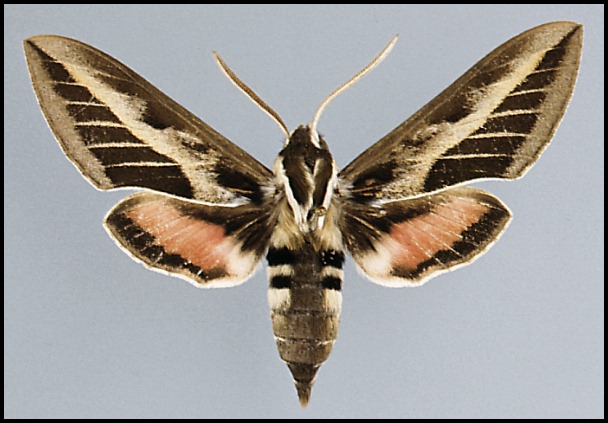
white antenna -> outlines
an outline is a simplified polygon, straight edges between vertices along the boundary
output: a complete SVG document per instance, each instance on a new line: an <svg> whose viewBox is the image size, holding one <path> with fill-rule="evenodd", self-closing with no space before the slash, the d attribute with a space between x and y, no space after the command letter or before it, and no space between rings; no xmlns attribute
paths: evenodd
<svg viewBox="0 0 608 423"><path fill-rule="evenodd" d="M316 112L310 125L311 133L316 134L316 127L321 114L326 106L337 96L355 83L370 71L383 61L392 49L398 38L398 33L391 40L377 56L366 66L350 79L335 90L320 104Z"/></svg>
<svg viewBox="0 0 608 423"><path fill-rule="evenodd" d="M258 106L272 118L278 125L286 136L288 140L290 135L286 125L274 110L268 105L251 89L234 74L234 73L221 58L218 53L214 51L213 53L216 61L222 71L234 85L238 88Z"/></svg>

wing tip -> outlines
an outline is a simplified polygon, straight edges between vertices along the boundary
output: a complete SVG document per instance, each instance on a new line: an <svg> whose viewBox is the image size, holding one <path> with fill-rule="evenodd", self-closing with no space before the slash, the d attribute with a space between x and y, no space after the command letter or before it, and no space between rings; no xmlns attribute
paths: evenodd
<svg viewBox="0 0 608 423"><path fill-rule="evenodd" d="M83 44L76 40L63 36L52 34L37 34L24 39L22 42L26 53L31 51L34 49L44 49L44 47L54 43L62 42L67 43L72 43Z"/></svg>

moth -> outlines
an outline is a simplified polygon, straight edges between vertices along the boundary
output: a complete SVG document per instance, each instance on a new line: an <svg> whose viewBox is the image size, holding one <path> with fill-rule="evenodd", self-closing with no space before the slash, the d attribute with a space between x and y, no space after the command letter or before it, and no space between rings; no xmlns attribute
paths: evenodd
<svg viewBox="0 0 608 423"><path fill-rule="evenodd" d="M275 340L280 354L292 373L301 405L307 405L319 366L328 358L338 332L345 251L349 252L362 273L374 282L390 287L419 286L436 275L472 262L494 243L508 224L512 214L499 199L480 189L463 185L469 182L486 178L518 179L535 163L551 139L571 97L579 65L582 43L582 25L570 22L553 22L528 30L495 49L420 110L339 170L323 137L317 132L318 117L330 101L383 60L396 42L396 36L371 63L322 101L310 124L299 126L290 132L280 117L234 74L216 52L216 61L232 82L274 119L285 135L285 143L271 170L114 58L80 41L53 35L34 36L23 42L33 87L44 116L65 154L92 185L99 189L141 188L111 209L103 224L116 243L137 261L154 270L180 277L198 287L228 287L247 281L265 254L268 264L268 297Z"/></svg>

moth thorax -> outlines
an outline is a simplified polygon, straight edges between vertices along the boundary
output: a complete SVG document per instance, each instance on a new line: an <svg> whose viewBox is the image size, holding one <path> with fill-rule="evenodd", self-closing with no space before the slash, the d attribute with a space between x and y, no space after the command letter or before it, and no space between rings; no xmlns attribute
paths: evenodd
<svg viewBox="0 0 608 423"><path fill-rule="evenodd" d="M305 126L300 126L293 132L284 148L279 155L275 167L275 173L279 184L281 184L288 204L293 213L294 219L299 228L304 232L314 231L323 227L324 217L330 204L337 179L337 171L332 157L325 142L318 133Z"/></svg>

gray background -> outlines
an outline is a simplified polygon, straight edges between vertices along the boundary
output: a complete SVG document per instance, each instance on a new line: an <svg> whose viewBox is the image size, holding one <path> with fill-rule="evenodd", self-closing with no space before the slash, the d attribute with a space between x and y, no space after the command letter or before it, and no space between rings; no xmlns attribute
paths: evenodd
<svg viewBox="0 0 608 423"><path fill-rule="evenodd" d="M604 375L604 192L604 5L459 6L4 6L4 210L4 417L163 417L167 418L268 417L603 417ZM398 32L401 38L389 58L371 74L332 103L318 124L341 167L418 109L492 49L523 30L553 20L573 20L585 25L583 60L574 98L550 148L523 181L476 184L499 196L513 211L515 218L502 239L475 264L444 275L417 289L387 289L369 282L356 272L351 260L346 264L341 332L329 361L321 368L308 410L301 411L287 367L278 358L268 315L265 272L262 267L248 283L232 289L198 290L181 280L146 270L117 248L100 225L105 213L129 192L100 193L93 189L64 157L43 120L30 86L20 41L34 34L55 33L83 40L120 59L269 167L281 146L282 132L220 74L210 52L217 49L237 74L275 108L290 127L309 122L317 105L328 93L362 67Z"/></svg>

